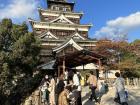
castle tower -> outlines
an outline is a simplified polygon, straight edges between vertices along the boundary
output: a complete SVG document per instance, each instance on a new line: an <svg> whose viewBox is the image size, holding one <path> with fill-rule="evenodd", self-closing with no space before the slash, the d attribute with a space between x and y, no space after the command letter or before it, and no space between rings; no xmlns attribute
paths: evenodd
<svg viewBox="0 0 140 105"><path fill-rule="evenodd" d="M42 63L46 63L54 59L54 57L59 56L63 54L67 54L71 53L75 51L79 51L85 49L91 50L89 49L93 48L92 49L96 46L96 41L92 40L88 38L88 32L90 28L93 25L89 24L80 24L80 19L82 18L83 14L83 12L74 12L74 7L75 3L73 2L71 3L66 0L47 0L47 9L38 8L38 10L40 17L40 21L36 21L32 19L29 19L30 24L31 23L33 30L33 31L37 37L41 40L41 47L42 45L41 54L41 58Z"/></svg>

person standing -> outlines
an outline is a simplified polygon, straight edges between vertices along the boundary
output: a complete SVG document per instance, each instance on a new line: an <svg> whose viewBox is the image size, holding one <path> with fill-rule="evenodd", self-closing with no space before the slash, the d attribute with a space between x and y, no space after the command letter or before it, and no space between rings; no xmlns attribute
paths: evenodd
<svg viewBox="0 0 140 105"><path fill-rule="evenodd" d="M68 82L73 80L73 75L74 75L72 70L70 69L68 72Z"/></svg>
<svg viewBox="0 0 140 105"><path fill-rule="evenodd" d="M115 98L118 98L120 103L122 104L120 105L128 105L126 101L125 90L125 82L123 78L121 77L119 72L116 72L115 75L117 78L115 81L115 83L114 83L116 91Z"/></svg>
<svg viewBox="0 0 140 105"><path fill-rule="evenodd" d="M41 94L42 92L41 98L42 100L40 101L44 104L42 105L45 105L46 101L46 95L47 85L45 81L43 85L41 88Z"/></svg>
<svg viewBox="0 0 140 105"><path fill-rule="evenodd" d="M50 102L49 100L50 104L51 105L55 105L55 81L53 77L51 75L50 79L50 83L49 85L50 91L49 98Z"/></svg>
<svg viewBox="0 0 140 105"><path fill-rule="evenodd" d="M97 99L95 91L97 87L97 79L95 75L94 76L93 71L90 71L90 75L87 81L87 83L88 83L92 93L91 94L90 98L88 99L92 101L93 97L95 99L96 103L99 103L98 99Z"/></svg>
<svg viewBox="0 0 140 105"><path fill-rule="evenodd" d="M61 74L60 75L58 82L56 86L56 105L58 105L58 99L60 94L64 89L65 85L64 80L64 76L65 75Z"/></svg>
<svg viewBox="0 0 140 105"><path fill-rule="evenodd" d="M68 98L70 91L70 87L68 86L67 85L61 93L60 93L58 101L58 105L69 105Z"/></svg>
<svg viewBox="0 0 140 105"><path fill-rule="evenodd" d="M49 83L50 85L48 75L46 75L42 80L40 85L40 89L38 90L41 90L40 95L41 95L41 99L39 100L43 100L41 102L45 105L47 104L45 103L49 103Z"/></svg>
<svg viewBox="0 0 140 105"><path fill-rule="evenodd" d="M81 94L81 87L79 78L77 74L77 71L76 70L72 71L74 72L73 79L73 86L75 87L77 94L77 103L76 101L77 105L82 105Z"/></svg>
<svg viewBox="0 0 140 105"><path fill-rule="evenodd" d="M68 70L66 68L64 75L64 81L66 87L68 83Z"/></svg>

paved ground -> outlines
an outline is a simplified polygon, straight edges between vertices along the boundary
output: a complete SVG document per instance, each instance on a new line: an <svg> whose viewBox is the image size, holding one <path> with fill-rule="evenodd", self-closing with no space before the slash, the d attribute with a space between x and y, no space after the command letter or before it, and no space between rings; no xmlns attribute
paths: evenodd
<svg viewBox="0 0 140 105"><path fill-rule="evenodd" d="M138 88L131 87L127 87L128 91L129 91L129 95L128 104L131 105L140 105L140 87ZM101 101L100 105L119 105L113 101L113 99L115 92L114 94L114 89L112 88L110 88L108 93L103 95L101 99ZM84 87L83 90L82 95L82 99L83 105L95 105L94 101L89 101L88 99L90 95L90 91L88 87Z"/></svg>

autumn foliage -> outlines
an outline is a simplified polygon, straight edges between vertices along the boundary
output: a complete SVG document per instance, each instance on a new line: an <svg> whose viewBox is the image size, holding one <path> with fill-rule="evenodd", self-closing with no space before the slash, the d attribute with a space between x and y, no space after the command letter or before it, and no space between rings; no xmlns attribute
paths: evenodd
<svg viewBox="0 0 140 105"><path fill-rule="evenodd" d="M127 74L127 72L131 73L132 74L128 76L139 76L140 70L140 40L137 40L131 43L129 43L126 41L119 41L103 40L99 40L96 47L96 51L101 54L107 57L108 59L107 63L109 68L112 69L119 69L123 71L123 72Z"/></svg>

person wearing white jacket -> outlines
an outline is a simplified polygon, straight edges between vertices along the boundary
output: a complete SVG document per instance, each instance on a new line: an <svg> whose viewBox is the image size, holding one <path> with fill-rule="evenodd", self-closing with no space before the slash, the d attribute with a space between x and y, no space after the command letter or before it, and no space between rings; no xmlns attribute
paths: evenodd
<svg viewBox="0 0 140 105"><path fill-rule="evenodd" d="M81 86L79 78L77 74L77 71L76 70L72 71L74 72L73 79L73 86L77 87L76 91L77 89L77 96L78 94L77 99L77 105L82 105L81 94Z"/></svg>
<svg viewBox="0 0 140 105"><path fill-rule="evenodd" d="M125 82L123 78L121 77L119 72L116 72L115 75L117 78L115 81L115 83L114 83L116 91L115 98L119 98L119 102L120 100L121 105L128 105L126 101L128 100L126 100L125 91Z"/></svg>

